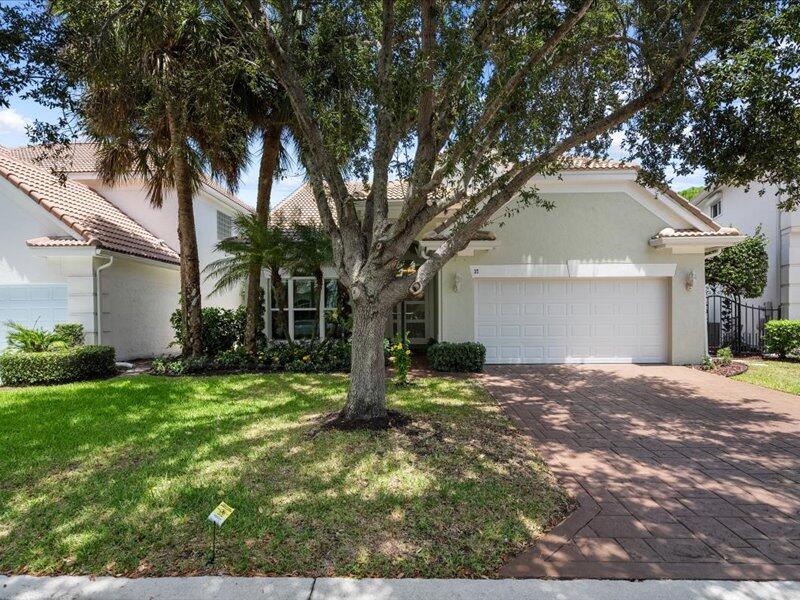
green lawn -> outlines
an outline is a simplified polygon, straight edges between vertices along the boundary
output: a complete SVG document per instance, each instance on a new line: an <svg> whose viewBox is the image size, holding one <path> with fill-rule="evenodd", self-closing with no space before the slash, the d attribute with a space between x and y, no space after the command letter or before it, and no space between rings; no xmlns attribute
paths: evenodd
<svg viewBox="0 0 800 600"><path fill-rule="evenodd" d="M82 384L0 391L0 573L169 575L211 573L281 575L423 576L492 576L508 555L521 549L568 510L569 502L523 436L510 425L486 394L468 382L443 379L420 379L414 386L391 392L391 406L415 417L412 430L383 432L326 432L310 437L317 416L342 405L348 379L335 375L241 375L197 378L130 377ZM219 534L217 564L207 566L211 530L207 514L223 499L236 510Z"/></svg>
<svg viewBox="0 0 800 600"><path fill-rule="evenodd" d="M747 363L749 368L746 372L735 377L735 379L770 388L794 394L800 394L800 362L793 361L758 359L749 359L742 361Z"/></svg>

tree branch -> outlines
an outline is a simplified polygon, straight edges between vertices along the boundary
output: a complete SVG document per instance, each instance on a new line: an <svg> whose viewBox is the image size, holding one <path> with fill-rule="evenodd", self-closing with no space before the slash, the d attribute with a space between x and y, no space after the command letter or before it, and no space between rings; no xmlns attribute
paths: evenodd
<svg viewBox="0 0 800 600"><path fill-rule="evenodd" d="M530 180L533 175L571 149L596 137L606 131L622 124L635 114L657 101L673 86L676 74L687 63L692 48L710 8L711 0L706 0L696 6L690 27L673 58L653 85L645 92L608 115L566 138L519 170L503 189L490 198L475 214L454 231L451 237L443 243L418 270L414 282L410 288L410 293L416 293L423 288L444 263L468 245L472 236ZM431 214L436 207L430 207L431 211L423 211L415 222L427 219L426 223L438 213ZM460 209L457 213L462 217L466 209Z"/></svg>
<svg viewBox="0 0 800 600"><path fill-rule="evenodd" d="M394 147L393 140L393 117L390 107L393 91L391 74L394 30L394 0L383 0L382 21L382 37L378 60L376 84L376 116L375 147L373 155L373 175L371 189L365 203L365 214L362 230L368 237L366 245L370 245L377 231L382 231L388 215L388 205L387 192L390 162Z"/></svg>

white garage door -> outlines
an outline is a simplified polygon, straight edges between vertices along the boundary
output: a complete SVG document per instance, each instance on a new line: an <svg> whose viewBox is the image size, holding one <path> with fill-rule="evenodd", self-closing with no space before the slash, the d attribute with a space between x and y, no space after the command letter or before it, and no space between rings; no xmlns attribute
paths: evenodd
<svg viewBox="0 0 800 600"><path fill-rule="evenodd" d="M51 329L55 324L66 322L68 318L67 295L67 284L16 284L14 285L0 285L0 348L6 347L7 322L12 321L30 327L34 326L45 329Z"/></svg>
<svg viewBox="0 0 800 600"><path fill-rule="evenodd" d="M618 363L631 362L654 363L667 362L668 318L668 280L662 278L534 279L508 279L480 278L475 280L475 339L486 346L488 364L569 363Z"/></svg>

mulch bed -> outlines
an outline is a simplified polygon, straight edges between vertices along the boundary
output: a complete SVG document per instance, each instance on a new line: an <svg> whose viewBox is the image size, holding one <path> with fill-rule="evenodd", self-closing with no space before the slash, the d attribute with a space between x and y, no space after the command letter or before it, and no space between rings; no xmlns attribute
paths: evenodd
<svg viewBox="0 0 800 600"><path fill-rule="evenodd" d="M692 365L692 368L706 372L726 377L731 377L742 374L748 370L748 365L742 362L734 361L730 364L725 366L716 364L714 369L706 369L701 365Z"/></svg>

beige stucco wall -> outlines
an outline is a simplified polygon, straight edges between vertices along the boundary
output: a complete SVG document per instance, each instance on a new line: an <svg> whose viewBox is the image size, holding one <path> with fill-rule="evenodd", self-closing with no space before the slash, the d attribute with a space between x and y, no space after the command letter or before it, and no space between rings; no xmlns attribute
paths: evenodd
<svg viewBox="0 0 800 600"><path fill-rule="evenodd" d="M705 333L704 254L674 254L669 250L649 247L648 238L669 225L625 193L547 194L546 198L555 202L556 207L549 212L539 207L524 208L519 212L498 220L487 228L495 233L500 245L493 250L453 258L441 272L440 338L445 341L468 341L474 339L474 288L469 266L478 265L543 264L565 264L570 260L592 263L677 263L676 275L670 282L671 307L669 353L673 364L698 363L705 352ZM691 292L685 289L686 273L695 270L697 279ZM456 273L461 275L462 286L459 292L453 290Z"/></svg>

